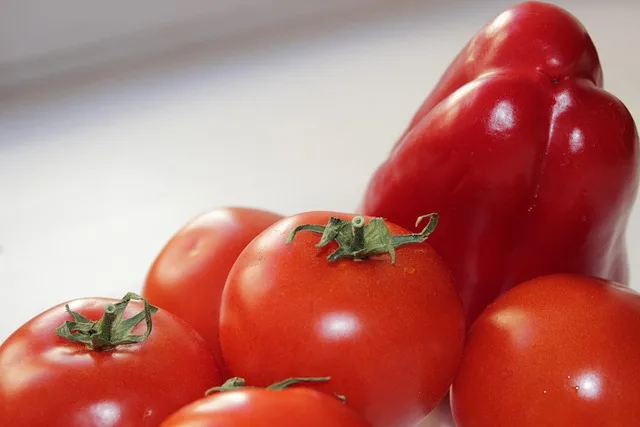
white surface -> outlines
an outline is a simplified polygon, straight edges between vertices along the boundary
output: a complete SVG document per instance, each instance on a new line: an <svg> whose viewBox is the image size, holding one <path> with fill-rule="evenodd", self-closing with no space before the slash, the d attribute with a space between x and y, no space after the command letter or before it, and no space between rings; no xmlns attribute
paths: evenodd
<svg viewBox="0 0 640 427"><path fill-rule="evenodd" d="M112 0L108 2L90 2L79 0L3 0L0 16L0 88L46 78L78 68L107 66L114 61L130 60L140 55L162 51L191 42L213 41L222 37L233 39L249 31L276 26L342 11L356 9L362 10L398 0L324 0L320 2L313 0L182 0L178 2L171 0Z"/></svg>
<svg viewBox="0 0 640 427"><path fill-rule="evenodd" d="M104 74L76 85L73 81L46 94L39 93L7 99L0 105L0 298L4 302L0 317L0 340L39 311L70 298L101 295L119 297L129 290L138 291L148 266L165 242L190 216L219 205L251 205L288 213L313 209L351 210L355 207L370 173L382 159L450 60L477 29L511 3L504 1L460 3L434 11L418 7L375 20L339 27L328 26L325 33L304 37L299 33L288 43L246 45L239 53L182 52L177 63L168 62L126 72ZM632 54L640 39L640 1L562 2L588 26L601 54L608 89L622 99L636 116L640 115L639 55ZM640 212L636 209L630 228L629 243L634 278L640 278Z"/></svg>

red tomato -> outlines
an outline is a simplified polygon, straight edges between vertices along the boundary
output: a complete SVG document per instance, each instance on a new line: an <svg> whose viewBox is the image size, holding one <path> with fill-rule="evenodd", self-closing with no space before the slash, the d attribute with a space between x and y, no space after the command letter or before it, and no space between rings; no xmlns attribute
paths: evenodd
<svg viewBox="0 0 640 427"><path fill-rule="evenodd" d="M564 427L569 426L592 427L634 427L640 424L640 295L629 289L604 280L574 275L551 275L525 282L505 294L487 308L471 329L461 366L453 385L451 399L454 416L458 427Z"/></svg>
<svg viewBox="0 0 640 427"><path fill-rule="evenodd" d="M93 350L83 344L67 340L56 334L56 328L72 318L61 304L38 315L13 333L0 347L0 425L15 427L124 427L157 426L176 410L202 397L206 390L222 380L213 356L200 336L183 322L167 312L159 310L152 317L152 330L147 339L139 343L121 345L109 350ZM103 298L88 298L69 302L70 309L95 321L102 316L106 306L117 301ZM143 304L133 300L124 312L126 318L143 311ZM145 331L145 321L132 329L137 335Z"/></svg>
<svg viewBox="0 0 640 427"><path fill-rule="evenodd" d="M214 394L200 400L183 408L164 422L161 427L257 427L337 427L370 427L363 418L343 404L335 397L304 387L297 387L289 389L275 391L264 389L248 388Z"/></svg>
<svg viewBox="0 0 640 427"><path fill-rule="evenodd" d="M294 228L303 224L326 224L331 216L351 220L354 215L325 212L310 212L284 219L268 229L252 242L239 257L229 275L223 295L220 323L220 336L224 359L232 376L242 376L251 384L265 386L285 377L325 375L332 377L331 384L312 385L319 390L347 395L347 405L364 415L373 426L398 427L413 425L430 411L445 395L453 379L462 352L465 326L462 305L449 271L429 244L413 244L396 249L395 264L385 255L358 262L346 259L329 262L326 256L338 247L334 241L318 249L319 235L300 232L289 245L286 238ZM388 223L388 228L392 234L408 234L404 228Z"/></svg>
<svg viewBox="0 0 640 427"><path fill-rule="evenodd" d="M218 321L221 294L229 271L237 257L247 244L261 232L283 217L277 214L256 209L232 207L214 210L199 216L189 222L171 238L154 262L148 274L142 293L153 304L165 309L183 319L199 333L211 347L216 355L218 362L221 362L218 335Z"/></svg>

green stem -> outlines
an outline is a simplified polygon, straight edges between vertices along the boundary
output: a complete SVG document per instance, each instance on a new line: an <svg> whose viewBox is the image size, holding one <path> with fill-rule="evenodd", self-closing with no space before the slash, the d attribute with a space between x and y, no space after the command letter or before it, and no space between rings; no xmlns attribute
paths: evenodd
<svg viewBox="0 0 640 427"><path fill-rule="evenodd" d="M112 333L113 325L116 319L117 313L115 304L110 304L105 307L103 318L101 319L102 323L101 328L94 334L90 336L92 347L96 350L102 350L108 347L107 343L111 343L112 339Z"/></svg>
<svg viewBox="0 0 640 427"><path fill-rule="evenodd" d="M353 235L353 250L357 252L361 251L365 249L365 221L364 217L360 216L356 216L351 222Z"/></svg>
<svg viewBox="0 0 640 427"><path fill-rule="evenodd" d="M287 243L291 243L294 239L296 234L301 231L309 231L323 235L316 247L323 247L333 241L338 242L338 248L327 257L328 261L335 261L341 259L364 260L375 255L389 254L393 265L395 261L395 249L405 245L424 242L435 229L437 225L439 217L437 213L432 213L417 218L416 227L425 218L430 219L421 232L401 235L391 235L383 218L373 218L367 225L363 216L356 216L350 221L340 219L332 216L326 226L314 224L306 224L295 227L288 236Z"/></svg>

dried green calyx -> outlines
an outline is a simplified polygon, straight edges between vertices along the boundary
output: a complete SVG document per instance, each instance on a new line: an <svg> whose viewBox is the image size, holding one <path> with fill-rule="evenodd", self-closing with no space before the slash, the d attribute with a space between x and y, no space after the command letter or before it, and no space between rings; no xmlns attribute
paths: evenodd
<svg viewBox="0 0 640 427"><path fill-rule="evenodd" d="M332 262L341 259L363 260L375 255L390 254L392 264L395 263L395 249L404 245L424 242L435 229L439 218L438 213L431 213L417 218L416 226L426 218L430 219L421 233L415 233L400 235L391 235L383 218L373 218L367 225L363 216L357 216L350 221L331 217L327 225L306 224L298 226L292 230L287 239L287 243L291 243L299 231L309 231L323 235L316 247L323 247L334 241L338 242L339 248L329 255L327 259Z"/></svg>
<svg viewBox="0 0 640 427"><path fill-rule="evenodd" d="M152 330L152 315L157 312L158 308L152 305L144 298L134 293L127 293L121 300L113 304L109 304L105 307L103 317L97 321L93 321L76 312L72 311L67 303L66 310L74 321L67 321L55 330L59 336L70 341L84 344L91 349L97 351L110 350L121 345L139 343L147 339ZM122 316L131 300L140 300L144 302L144 307L143 311L132 317L126 319ZM132 334L133 330L144 319L146 323L146 331L140 335Z"/></svg>
<svg viewBox="0 0 640 427"><path fill-rule="evenodd" d="M266 390L277 391L284 390L293 385L308 383L318 383L330 381L330 377L292 377L277 383L275 383L265 388ZM256 388L251 386L247 386L245 379L238 377L233 377L226 381L223 385L212 388L206 391L205 396L216 392L223 392L249 388ZM334 395L344 403L346 400L345 396L334 393Z"/></svg>

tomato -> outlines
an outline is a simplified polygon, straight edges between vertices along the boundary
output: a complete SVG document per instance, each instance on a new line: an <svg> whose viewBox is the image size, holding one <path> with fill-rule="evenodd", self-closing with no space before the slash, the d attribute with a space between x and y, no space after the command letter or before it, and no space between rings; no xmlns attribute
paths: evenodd
<svg viewBox="0 0 640 427"><path fill-rule="evenodd" d="M199 333L211 347L215 354L219 363L221 362L218 336L218 322L221 293L229 271L237 257L247 244L261 232L283 217L277 214L257 209L231 207L218 209L205 213L191 220L171 238L154 261L147 276L142 295L155 305L165 309L183 319Z"/></svg>
<svg viewBox="0 0 640 427"><path fill-rule="evenodd" d="M488 307L472 327L459 371L452 388L451 401L457 427L563 427L570 426L593 427L634 427L640 424L640 295L629 289L605 280L575 275L549 275L532 280L513 288Z"/></svg>
<svg viewBox="0 0 640 427"><path fill-rule="evenodd" d="M284 390L275 390L248 388L211 395L181 409L164 422L161 427L258 427L370 427L363 418L340 402L337 398L305 387L296 387Z"/></svg>
<svg viewBox="0 0 640 427"><path fill-rule="evenodd" d="M386 255L376 255L370 251L351 251L344 249L357 240L355 234L366 221L371 221L364 228L366 249L379 244L384 236L370 232L374 223L380 225L381 219L366 219L349 214L325 212L308 212L281 220L257 237L239 256L229 275L223 295L220 322L220 338L224 358L231 375L244 377L250 383L261 387L291 376L326 375L332 377L331 384L313 384L314 389L347 395L347 404L366 417L373 426L398 427L413 425L428 413L445 395L453 379L463 348L465 324L461 301L455 289L451 273L428 243L405 245ZM395 235L408 234L407 230L388 222L388 230ZM317 224L304 228L287 244L291 231L306 224ZM358 253L371 255L360 261L348 259ZM323 234L321 247L317 247L320 237L305 230ZM330 238L343 239L339 245Z"/></svg>
<svg viewBox="0 0 640 427"><path fill-rule="evenodd" d="M14 332L0 347L0 425L15 427L124 427L157 426L167 417L183 406L202 397L207 389L222 380L212 354L200 336L183 322L166 311L160 310L148 316L153 326L148 336L142 335L129 336L134 343L111 346L97 339L101 334L91 335L96 343L93 347L66 339L56 333L56 328L73 319L65 310L65 303L41 313ZM113 307L118 307L118 315L129 318L137 312L147 314L142 303L135 301L122 305L126 298L120 301L103 298L86 298L68 302L70 310L95 321ZM145 331L145 317L140 317L132 333L139 334ZM122 324L116 319L111 338L123 337L118 332ZM81 333L73 333L73 339L80 339Z"/></svg>

